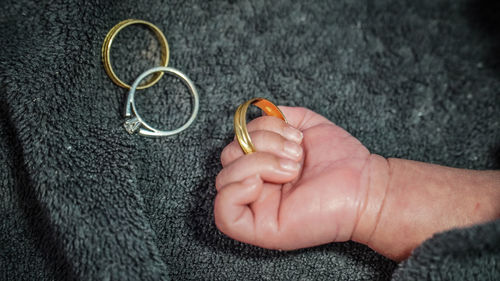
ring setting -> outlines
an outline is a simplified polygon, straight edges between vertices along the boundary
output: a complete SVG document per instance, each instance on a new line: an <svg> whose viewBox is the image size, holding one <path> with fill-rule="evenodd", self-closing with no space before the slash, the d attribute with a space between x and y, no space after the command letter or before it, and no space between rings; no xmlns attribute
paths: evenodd
<svg viewBox="0 0 500 281"><path fill-rule="evenodd" d="M193 82L183 73L175 68L167 67L159 67L152 68L142 73L135 81L132 85L126 101L125 116L127 119L124 124L124 127L129 134L133 134L137 132L139 135L151 137L158 137L174 135L188 128L194 122L199 110L199 97ZM185 84L192 96L193 100L193 110L188 120L180 127L176 129L168 131L164 131L153 128L142 119L137 110L134 99L135 97L136 90L141 81L150 74L158 73L159 72L169 74L178 78Z"/></svg>

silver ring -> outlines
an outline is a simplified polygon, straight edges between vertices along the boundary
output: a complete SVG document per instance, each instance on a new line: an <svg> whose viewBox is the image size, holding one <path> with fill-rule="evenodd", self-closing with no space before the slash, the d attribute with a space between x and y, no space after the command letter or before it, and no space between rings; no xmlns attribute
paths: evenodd
<svg viewBox="0 0 500 281"><path fill-rule="evenodd" d="M125 115L128 119L125 121L124 126L126 130L129 134L133 134L138 131L139 135L150 137L158 137L174 135L181 132L190 126L196 118L199 107L199 99L198 94L193 82L182 72L174 68L161 66L162 67L155 67L148 70L141 74L133 83L129 92L126 104ZM164 72L177 77L181 79L187 87L193 97L194 103L194 108L188 121L180 127L176 129L168 131L163 131L153 128L144 121L138 113L135 105L134 98L135 93L138 86L143 79L149 75L156 72Z"/></svg>

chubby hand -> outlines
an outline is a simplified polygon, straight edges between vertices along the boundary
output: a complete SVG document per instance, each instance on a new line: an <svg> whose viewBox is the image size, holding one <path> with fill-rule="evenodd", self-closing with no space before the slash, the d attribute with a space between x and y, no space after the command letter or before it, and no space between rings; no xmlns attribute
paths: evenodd
<svg viewBox="0 0 500 281"><path fill-rule="evenodd" d="M370 160L370 153L360 142L344 130L323 117L305 108L287 107L280 107L289 122L288 124L278 118L267 116L259 117L247 124L248 131L257 151L251 154L244 155L236 139L225 147L221 156L223 168L218 175L216 181L217 194L214 209L216 225L222 232L234 239L265 248L290 250L351 239L360 215L360 210L366 197L368 185L364 180L364 168Z"/></svg>

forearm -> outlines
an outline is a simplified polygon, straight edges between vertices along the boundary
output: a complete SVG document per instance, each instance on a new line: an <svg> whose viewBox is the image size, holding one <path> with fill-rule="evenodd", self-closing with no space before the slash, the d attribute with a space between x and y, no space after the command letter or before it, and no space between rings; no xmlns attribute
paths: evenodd
<svg viewBox="0 0 500 281"><path fill-rule="evenodd" d="M464 227L500 218L500 171L477 171L451 168L442 166L407 160L391 158L386 160L379 156L373 155L369 165L369 189L359 220L359 232L353 235L353 240L364 243L380 253L395 260L402 260L409 256L412 250L435 233L457 227Z"/></svg>

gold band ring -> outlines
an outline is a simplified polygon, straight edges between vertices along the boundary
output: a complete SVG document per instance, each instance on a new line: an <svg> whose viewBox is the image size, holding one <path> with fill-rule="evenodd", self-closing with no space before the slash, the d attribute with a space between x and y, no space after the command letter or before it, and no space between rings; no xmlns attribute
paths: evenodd
<svg viewBox="0 0 500 281"><path fill-rule="evenodd" d="M255 152L256 150L252 142L247 130L246 121L246 115L248 107L253 104L261 109L268 115L277 117L287 122L287 121L284 115L278 107L268 100L263 98L253 98L240 105L237 109L234 116L234 128L235 134L240 146L245 154L249 154Z"/></svg>
<svg viewBox="0 0 500 281"><path fill-rule="evenodd" d="M164 35L158 27L149 22L141 20L133 19L128 19L119 23L112 28L108 33L105 38L102 48L102 59L105 70L108 75L114 83L123 88L129 89L132 87L125 83L117 77L112 68L110 61L110 49L114 38L116 37L117 33L127 26L134 24L141 24L145 25L151 29L155 34L159 40L161 45L161 66L167 66L169 59L169 48L168 43ZM157 72L151 79L147 84L137 87L137 89L144 89L149 87L157 83L164 73L162 72Z"/></svg>

